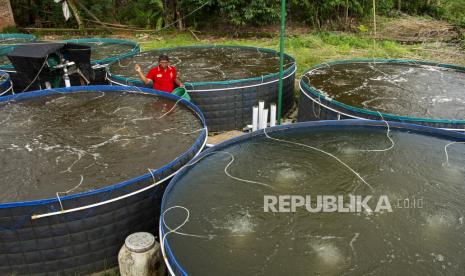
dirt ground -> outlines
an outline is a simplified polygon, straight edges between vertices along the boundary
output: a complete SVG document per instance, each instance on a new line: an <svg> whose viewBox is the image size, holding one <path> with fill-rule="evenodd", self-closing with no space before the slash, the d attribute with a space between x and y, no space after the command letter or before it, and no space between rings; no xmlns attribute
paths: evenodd
<svg viewBox="0 0 465 276"><path fill-rule="evenodd" d="M461 31L446 21L436 20L428 18L408 16L409 15L403 15L398 18L381 18L378 27L378 31L376 35L378 39L387 39L410 44L439 42L451 42L457 39Z"/></svg>
<svg viewBox="0 0 465 276"><path fill-rule="evenodd" d="M234 131L229 131L218 134L215 134L209 135L207 142L207 144L210 144L215 145L227 140L240 136L244 134L244 132L233 130Z"/></svg>

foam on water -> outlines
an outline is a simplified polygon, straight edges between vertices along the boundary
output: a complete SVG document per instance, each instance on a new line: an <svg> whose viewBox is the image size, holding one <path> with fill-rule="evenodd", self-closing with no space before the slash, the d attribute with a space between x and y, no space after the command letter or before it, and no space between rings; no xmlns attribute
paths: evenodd
<svg viewBox="0 0 465 276"><path fill-rule="evenodd" d="M131 92L101 92L97 91L49 95L30 99L0 104L0 127L1 174L0 187L3 191L0 195L0 203L9 200L28 200L55 197L57 192L66 191L75 186L83 176L82 184L73 193L88 191L124 181L146 173L148 168L156 169L170 162L190 147L200 133L194 131L200 129L200 121L193 112L181 105L168 115L160 119L165 104L174 105L173 101L150 95ZM27 175L21 172L22 168L31 169ZM189 134L182 134L174 130L182 130ZM21 181L25 185L15 185Z"/></svg>
<svg viewBox="0 0 465 276"><path fill-rule="evenodd" d="M145 52L123 59L111 65L109 71L113 74L123 76L127 78L138 79L137 73L133 70L135 64L139 64L146 73L151 67L156 66L156 61L161 53L169 55L172 65L176 67L180 79L184 82L224 81L238 79L253 78L276 73L279 71L279 56L277 53L267 52L253 48L227 47L215 46L217 47L210 47L177 48L162 50L156 50ZM284 63L284 68L286 69L292 66L292 62L286 55Z"/></svg>
<svg viewBox="0 0 465 276"><path fill-rule="evenodd" d="M323 240L314 241L310 243L310 247L315 255L315 260L312 261L312 266L311 270L319 274L324 275L340 275L342 272L345 265L346 260L343 254L339 248L333 243L329 240Z"/></svg>
<svg viewBox="0 0 465 276"><path fill-rule="evenodd" d="M247 210L245 213L233 215L226 218L226 221L224 225L224 228L230 231L231 235L237 236L235 235L242 236L252 233L255 225L254 224L251 216Z"/></svg>
<svg viewBox="0 0 465 276"><path fill-rule="evenodd" d="M426 216L426 218L425 231L430 234L437 234L442 232L447 231L454 227L457 223L458 220L452 213L448 212L440 212L432 214Z"/></svg>
<svg viewBox="0 0 465 276"><path fill-rule="evenodd" d="M355 147L349 146L342 146L338 148L338 152L339 150L342 154L350 156L355 154L359 153L359 150L354 148Z"/></svg>
<svg viewBox="0 0 465 276"><path fill-rule="evenodd" d="M286 162L282 162L284 163L278 163L277 169L271 172L276 175L275 179L275 183L280 186L283 185L288 185L292 183L296 184L306 179L307 175L305 169L300 166L296 164L292 165Z"/></svg>
<svg viewBox="0 0 465 276"><path fill-rule="evenodd" d="M335 245L330 242L326 241L317 241L311 243L311 247L318 257L320 261L321 262L326 266L339 266L344 263L344 258L340 250Z"/></svg>
<svg viewBox="0 0 465 276"><path fill-rule="evenodd" d="M465 166L461 166L456 164L445 164L445 162L442 166L443 170L449 174L455 176L464 176L465 174Z"/></svg>

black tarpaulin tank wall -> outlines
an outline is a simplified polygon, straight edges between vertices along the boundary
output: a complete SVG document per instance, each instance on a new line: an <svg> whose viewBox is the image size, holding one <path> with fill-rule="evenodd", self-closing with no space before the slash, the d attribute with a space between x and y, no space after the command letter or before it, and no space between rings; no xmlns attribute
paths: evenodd
<svg viewBox="0 0 465 276"><path fill-rule="evenodd" d="M465 67L424 61L388 59L358 59L328 62L314 67L303 74L300 80L300 98L298 116L298 121L319 120L362 119L384 119L394 121L418 124L452 130L465 131Z"/></svg>
<svg viewBox="0 0 465 276"><path fill-rule="evenodd" d="M271 103L277 103L279 71L279 54L273 50L261 48L241 46L189 46L164 49L157 49L125 58L113 63L109 67L107 77L112 84L145 86L134 72L134 64L140 64L144 72L157 65L158 56L163 53L168 55L172 64L177 68L179 78L184 83L193 102L200 107L204 114L210 131L214 132L237 129L242 129L252 122L252 107L258 104L258 100L264 100L267 106ZM285 54L283 89L283 100L282 111L284 115L293 105L293 96L296 66L294 58Z"/></svg>
<svg viewBox="0 0 465 276"><path fill-rule="evenodd" d="M2 174L0 200L0 275L37 274L60 274L78 275L101 271L117 266L117 254L126 236L134 232L145 231L154 233L157 229L160 203L166 181L202 150L206 142L207 133L203 116L197 106L176 96L144 88L105 86L87 86L37 91L0 97L1 144Z"/></svg>

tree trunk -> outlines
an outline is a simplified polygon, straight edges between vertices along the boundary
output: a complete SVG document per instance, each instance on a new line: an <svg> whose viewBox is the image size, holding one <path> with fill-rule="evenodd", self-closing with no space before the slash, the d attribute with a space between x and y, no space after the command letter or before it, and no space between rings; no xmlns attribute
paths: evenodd
<svg viewBox="0 0 465 276"><path fill-rule="evenodd" d="M84 26L81 19L79 15L79 10L78 10L74 1L75 0L68 0L68 4L70 9L74 16L77 22L79 30L80 29L84 29Z"/></svg>
<svg viewBox="0 0 465 276"><path fill-rule="evenodd" d="M176 13L177 17L177 21L178 29L182 31L183 30L184 30L183 22L182 19L181 14L179 10L177 10Z"/></svg>
<svg viewBox="0 0 465 276"><path fill-rule="evenodd" d="M348 26L349 18L349 0L346 0L345 11L345 21L346 27L348 27L347 24Z"/></svg>
<svg viewBox="0 0 465 276"><path fill-rule="evenodd" d="M0 30L6 27L15 26L15 23L13 14L10 1L8 0L0 0Z"/></svg>
<svg viewBox="0 0 465 276"><path fill-rule="evenodd" d="M164 24L166 26L172 24L176 19L176 7L177 1L175 0L164 0L163 10L163 14Z"/></svg>
<svg viewBox="0 0 465 276"><path fill-rule="evenodd" d="M170 16L170 10L168 0L164 0L163 3L163 16L164 24L167 25L171 23ZM170 0L169 2L171 2Z"/></svg>
<svg viewBox="0 0 465 276"><path fill-rule="evenodd" d="M35 25L35 23L36 15L34 11L37 7L35 5L33 0L29 0L29 7L32 7L32 9L29 9L28 16L28 25Z"/></svg>
<svg viewBox="0 0 465 276"><path fill-rule="evenodd" d="M398 11L402 11L401 10L402 5L401 0L398 0L397 3L397 7Z"/></svg>
<svg viewBox="0 0 465 276"><path fill-rule="evenodd" d="M374 36L376 39L377 31L376 15L376 0L373 0L373 24L374 32Z"/></svg>
<svg viewBox="0 0 465 276"><path fill-rule="evenodd" d="M108 23L103 22L98 18L88 9L82 3L77 0L73 0L74 2L74 4L76 4L83 10L92 18L100 25L104 27L105 29L108 25L109 26L114 24L107 24ZM126 26L116 26L119 27L128 27ZM80 29L82 29L81 26Z"/></svg>
<svg viewBox="0 0 465 276"><path fill-rule="evenodd" d="M175 17L177 22L178 29L182 31L184 28L183 24L180 10L179 5L176 0L174 2Z"/></svg>
<svg viewBox="0 0 465 276"><path fill-rule="evenodd" d="M315 16L315 22L317 26L317 27L320 31L321 27L321 24L319 16L319 9L317 6Z"/></svg>

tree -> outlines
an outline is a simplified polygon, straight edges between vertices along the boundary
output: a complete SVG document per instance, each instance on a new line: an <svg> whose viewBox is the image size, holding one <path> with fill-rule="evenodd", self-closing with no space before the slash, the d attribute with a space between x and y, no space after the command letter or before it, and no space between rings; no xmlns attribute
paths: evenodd
<svg viewBox="0 0 465 276"><path fill-rule="evenodd" d="M74 1L75 0L69 0L67 1L70 9L73 14L74 17L78 25L79 30L84 28L84 25L79 14L79 10L77 9L76 4Z"/></svg>
<svg viewBox="0 0 465 276"><path fill-rule="evenodd" d="M0 29L2 29L6 27L15 26L15 23L13 14L10 1L8 0L0 0Z"/></svg>
<svg viewBox="0 0 465 276"><path fill-rule="evenodd" d="M237 26L243 26L248 24L255 25L264 25L275 22L279 19L280 13L280 1L266 0L218 0L218 4L220 9L221 14L226 18L228 18L230 22Z"/></svg>

